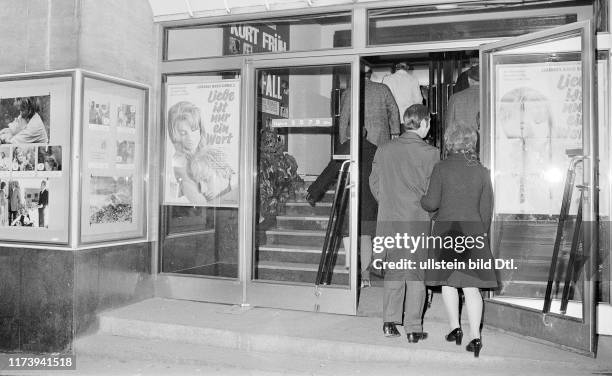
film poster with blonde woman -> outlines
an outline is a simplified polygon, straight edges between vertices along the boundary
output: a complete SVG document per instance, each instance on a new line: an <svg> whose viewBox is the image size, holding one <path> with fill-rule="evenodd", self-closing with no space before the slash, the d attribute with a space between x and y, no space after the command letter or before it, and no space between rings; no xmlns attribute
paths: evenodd
<svg viewBox="0 0 612 376"><path fill-rule="evenodd" d="M165 124L165 162L164 203L170 205L206 206L215 207L237 207L239 196L238 184L239 180L240 83L237 78L190 84L172 84L167 87L167 102Z"/></svg>

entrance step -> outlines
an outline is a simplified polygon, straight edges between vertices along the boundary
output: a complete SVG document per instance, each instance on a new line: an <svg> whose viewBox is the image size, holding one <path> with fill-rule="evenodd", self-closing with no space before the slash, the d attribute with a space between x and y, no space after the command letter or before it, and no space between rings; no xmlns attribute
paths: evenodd
<svg viewBox="0 0 612 376"><path fill-rule="evenodd" d="M322 249L326 235L325 231L303 230L294 230L272 229L266 231L267 245L284 245L307 246Z"/></svg>
<svg viewBox="0 0 612 376"><path fill-rule="evenodd" d="M329 216L332 206L332 202L318 202L315 207L311 207L307 202L290 201L286 203L286 215L316 215L318 216L325 215Z"/></svg>
<svg viewBox="0 0 612 376"><path fill-rule="evenodd" d="M335 191L333 190L329 190L320 198L319 202L332 202L334 197ZM294 201L302 202L306 202L306 198L307 192L306 190L299 190L301 191L296 191L296 200ZM335 189L335 184L334 187Z"/></svg>
<svg viewBox="0 0 612 376"><path fill-rule="evenodd" d="M378 369L365 371L360 367L356 370L349 368L328 370L323 368L311 374L379 374L383 367L391 366L390 362L402 362L404 374L407 368L419 374L447 374L449 369L454 374L483 374L492 375L515 374L575 375L601 372L610 361L605 357L600 361L503 333L484 328L481 334L487 341L477 361L460 346L449 344L443 339L448 330L447 324L425 321L423 329L429 333L429 338L414 345L409 345L404 337L386 338L381 335L381 318L361 317L261 308L240 310L235 307L216 304L160 299L151 299L136 304L100 314L98 340L90 339L76 343L77 354L101 352L106 353L116 350L115 354L124 354L128 357L147 356L153 359L168 357L170 363L195 356L188 348L201 350L201 356L206 357L206 346L223 359L232 358L223 355L222 349L233 355L238 350L251 354L261 354L262 363L276 355L297 356L303 359L317 359L317 364L321 365L336 361L348 362L345 368L360 362L362 366L371 365ZM402 369L392 372L383 374L401 374ZM238 367L242 360L239 356L235 361ZM112 337L118 337L113 344ZM183 356L180 350L187 351Z"/></svg>
<svg viewBox="0 0 612 376"><path fill-rule="evenodd" d="M314 284L318 270L319 264L312 264L288 262L268 261L259 261L257 265L257 274L256 278L259 280L264 280L281 281L297 283ZM332 281L332 285L349 285L349 271L341 264L337 262L333 272Z"/></svg>
<svg viewBox="0 0 612 376"><path fill-rule="evenodd" d="M547 286L547 282L543 281L517 280L513 280L511 281L504 282L502 288L498 291L499 295L510 297L544 298ZM559 291L561 292L563 284L562 283Z"/></svg>
<svg viewBox="0 0 612 376"><path fill-rule="evenodd" d="M259 261L268 261L287 262L311 264L318 264L320 260L322 251L320 248L309 247L289 245L267 245L258 247L258 257ZM343 248L338 249L337 265L345 265L346 253Z"/></svg>
<svg viewBox="0 0 612 376"><path fill-rule="evenodd" d="M276 217L277 225L279 229L309 230L326 230L329 219L328 215L323 216L307 215L281 215Z"/></svg>

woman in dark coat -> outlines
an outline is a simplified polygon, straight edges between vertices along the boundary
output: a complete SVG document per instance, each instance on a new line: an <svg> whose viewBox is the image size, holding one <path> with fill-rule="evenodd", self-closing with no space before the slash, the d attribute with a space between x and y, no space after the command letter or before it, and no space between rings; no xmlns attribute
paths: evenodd
<svg viewBox="0 0 612 376"><path fill-rule="evenodd" d="M462 288L465 297L470 327L471 341L466 348L478 357L481 346L480 331L483 303L479 288L497 288L497 282L493 265L488 268L481 267L484 262L493 262L487 234L491 225L493 197L489 171L479 163L474 151L477 139L476 130L468 126L460 124L451 124L444 136L445 145L449 153L448 157L434 166L426 196L422 197L421 204L424 209L431 212L437 211L433 232L436 240L429 243L429 259L435 262L463 262L464 268L452 269L427 269L425 275L426 284L433 286L441 285L443 298L452 330L446 337L447 341L454 341L460 346L463 334L459 321L459 301L458 288ZM479 267L470 268L470 261Z"/></svg>

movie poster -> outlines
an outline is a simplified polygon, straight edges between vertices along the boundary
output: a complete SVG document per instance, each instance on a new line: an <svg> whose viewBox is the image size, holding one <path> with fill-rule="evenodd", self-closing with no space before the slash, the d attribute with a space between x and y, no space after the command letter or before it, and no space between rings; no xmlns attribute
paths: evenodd
<svg viewBox="0 0 612 376"><path fill-rule="evenodd" d="M240 80L230 79L196 84L180 84L168 85L167 91L164 199L164 204L175 205L226 207L237 207L239 196L238 185L239 179L240 107Z"/></svg>
<svg viewBox="0 0 612 376"><path fill-rule="evenodd" d="M582 149L582 97L581 88L582 82L580 62L571 61L566 62L496 65L495 120L495 170L496 212L503 213L541 215L559 215L564 187L565 174L568 168L573 150Z"/></svg>

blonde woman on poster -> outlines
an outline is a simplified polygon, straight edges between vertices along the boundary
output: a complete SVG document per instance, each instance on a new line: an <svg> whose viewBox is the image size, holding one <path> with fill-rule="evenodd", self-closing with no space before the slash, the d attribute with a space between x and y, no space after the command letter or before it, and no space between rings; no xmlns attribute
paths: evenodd
<svg viewBox="0 0 612 376"><path fill-rule="evenodd" d="M226 158L222 151L212 148L207 148L204 144L203 139L205 132L201 119L200 109L192 103L187 101L182 101L173 105L168 112L168 127L169 137L175 150L171 164L178 187L178 197L185 196L190 204L207 204L223 196L225 199L230 193L237 196L237 190L232 183L232 177L236 174L227 163Z"/></svg>

